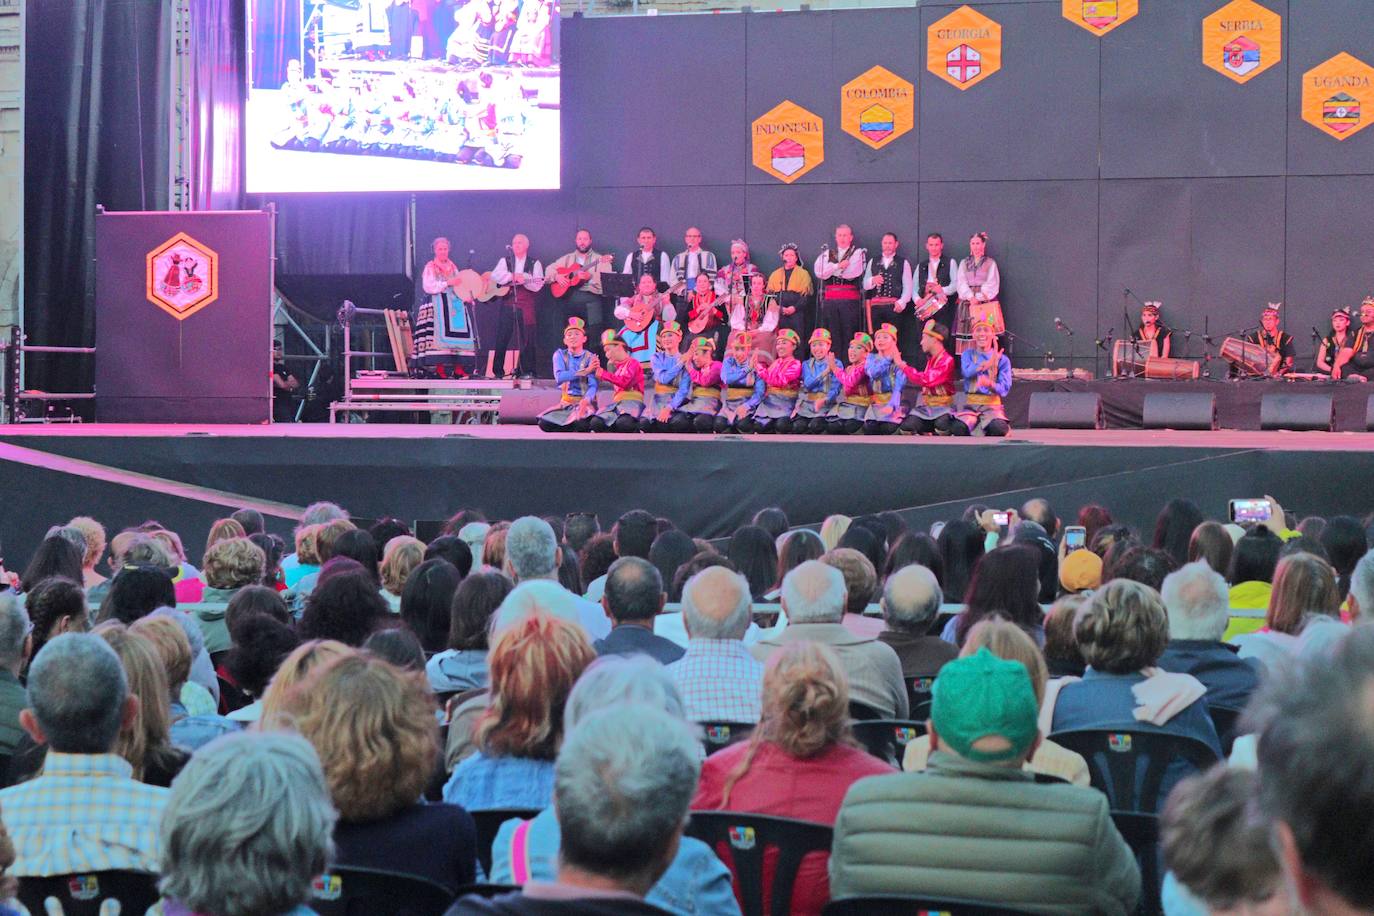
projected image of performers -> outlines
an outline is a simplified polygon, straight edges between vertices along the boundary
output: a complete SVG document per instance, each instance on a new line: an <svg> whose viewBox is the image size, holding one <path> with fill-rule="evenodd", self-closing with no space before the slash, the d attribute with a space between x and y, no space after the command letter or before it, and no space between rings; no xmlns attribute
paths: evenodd
<svg viewBox="0 0 1374 916"><path fill-rule="evenodd" d="M559 125L558 0L250 0L251 80L247 118L247 178L249 191L346 191L558 188L559 176Z"/></svg>

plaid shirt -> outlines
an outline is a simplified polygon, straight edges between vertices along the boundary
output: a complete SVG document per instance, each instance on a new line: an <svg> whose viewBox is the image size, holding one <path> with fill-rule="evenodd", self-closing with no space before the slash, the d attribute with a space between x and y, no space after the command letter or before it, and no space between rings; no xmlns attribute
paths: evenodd
<svg viewBox="0 0 1374 916"><path fill-rule="evenodd" d="M48 751L42 774L31 781L0 791L0 811L16 847L17 859L10 873L20 876L47 876L110 870L159 872L160 823L170 790L146 785L132 780L132 766L114 754L73 754Z"/></svg>
<svg viewBox="0 0 1374 916"><path fill-rule="evenodd" d="M667 666L667 670L682 695L688 720L702 722L758 722L761 714L761 696L764 665L753 658L740 640L694 638L689 640L686 653L683 658Z"/></svg>

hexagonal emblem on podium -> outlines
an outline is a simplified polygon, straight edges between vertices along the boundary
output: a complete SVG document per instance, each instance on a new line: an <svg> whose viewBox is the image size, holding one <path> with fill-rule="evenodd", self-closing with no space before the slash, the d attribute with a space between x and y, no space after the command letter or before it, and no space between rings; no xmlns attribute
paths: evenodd
<svg viewBox="0 0 1374 916"><path fill-rule="evenodd" d="M822 118L787 99L754 121L751 126L752 162L759 169L786 183L790 183L824 162L824 130Z"/></svg>
<svg viewBox="0 0 1374 916"><path fill-rule="evenodd" d="M1347 53L1342 52L1304 73L1302 80L1302 116L1305 121L1333 138L1344 141L1369 126L1370 120L1362 109L1368 105L1374 111L1374 68Z"/></svg>
<svg viewBox="0 0 1374 916"><path fill-rule="evenodd" d="M914 88L912 84L881 66L874 66L854 79L844 84L841 90L841 118L843 130L874 149L884 146L911 130L914 125Z"/></svg>
<svg viewBox="0 0 1374 916"><path fill-rule="evenodd" d="M148 300L178 320L184 320L218 299L218 253L184 232L179 232L149 252L146 257L147 269L146 293Z"/></svg>

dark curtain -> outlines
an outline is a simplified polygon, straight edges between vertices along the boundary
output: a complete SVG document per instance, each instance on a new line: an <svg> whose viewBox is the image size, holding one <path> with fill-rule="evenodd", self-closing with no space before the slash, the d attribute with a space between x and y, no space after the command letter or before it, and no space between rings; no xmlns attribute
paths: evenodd
<svg viewBox="0 0 1374 916"><path fill-rule="evenodd" d="M94 213L97 203L115 211L167 208L169 71L167 50L172 19L170 0L29 0L26 19L25 176L25 324L30 344L89 346L94 338ZM33 357L28 360L28 385L52 391L89 390L94 374L90 357Z"/></svg>
<svg viewBox="0 0 1374 916"><path fill-rule="evenodd" d="M238 209L242 204L243 169L242 124L245 77L245 5L242 0L196 0L191 6L188 95L190 110L190 205L193 210Z"/></svg>

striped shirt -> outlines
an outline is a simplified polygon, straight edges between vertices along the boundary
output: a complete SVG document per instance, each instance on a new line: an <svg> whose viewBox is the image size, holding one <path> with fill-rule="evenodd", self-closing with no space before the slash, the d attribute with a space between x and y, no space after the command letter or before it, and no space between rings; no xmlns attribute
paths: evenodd
<svg viewBox="0 0 1374 916"><path fill-rule="evenodd" d="M761 715L761 699L764 665L753 658L740 640L692 638L688 641L686 655L666 667L681 695L688 720L698 722L758 722Z"/></svg>
<svg viewBox="0 0 1374 916"><path fill-rule="evenodd" d="M42 774L31 781L0 791L0 812L13 840L18 858L9 873L19 876L47 876L110 870L127 870L156 873L159 869L161 819L170 791L133 781L131 764L113 754L73 754L48 751Z"/></svg>

